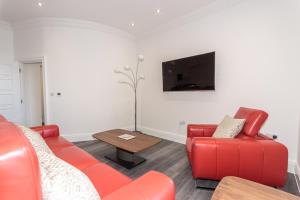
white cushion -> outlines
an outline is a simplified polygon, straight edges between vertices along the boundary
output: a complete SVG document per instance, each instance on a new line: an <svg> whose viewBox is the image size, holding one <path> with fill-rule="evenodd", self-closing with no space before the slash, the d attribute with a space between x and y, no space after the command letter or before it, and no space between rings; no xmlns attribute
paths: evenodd
<svg viewBox="0 0 300 200"><path fill-rule="evenodd" d="M41 174L42 192L43 200L100 200L100 197L95 188L89 179L86 175L76 168L57 157L53 155L41 151L37 153L40 165Z"/></svg>
<svg viewBox="0 0 300 200"><path fill-rule="evenodd" d="M49 148L40 134L30 129L23 126L19 126L32 145L36 153L38 158L41 176L42 192L42 196L43 200L100 200L100 197L95 188L89 179L86 175L76 168L57 157L53 153L50 148Z"/></svg>
<svg viewBox="0 0 300 200"><path fill-rule="evenodd" d="M22 130L24 134L30 142L35 150L36 152L41 151L48 152L46 153L52 154L54 154L53 153L44 140L40 134L36 132L31 129L28 128L20 125L17 126Z"/></svg>
<svg viewBox="0 0 300 200"><path fill-rule="evenodd" d="M226 115L222 122L219 124L217 128L212 137L217 138L233 138L237 135L239 134L243 127L245 122L245 119L235 119L227 115Z"/></svg>

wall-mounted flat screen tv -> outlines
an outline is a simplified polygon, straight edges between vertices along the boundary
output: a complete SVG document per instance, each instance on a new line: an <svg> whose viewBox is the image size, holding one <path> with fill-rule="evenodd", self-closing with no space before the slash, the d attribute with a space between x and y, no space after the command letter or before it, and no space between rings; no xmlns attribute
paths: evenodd
<svg viewBox="0 0 300 200"><path fill-rule="evenodd" d="M165 62L162 63L163 87L163 91L184 91L207 90L215 90L215 52L212 52L204 54L183 58Z"/></svg>

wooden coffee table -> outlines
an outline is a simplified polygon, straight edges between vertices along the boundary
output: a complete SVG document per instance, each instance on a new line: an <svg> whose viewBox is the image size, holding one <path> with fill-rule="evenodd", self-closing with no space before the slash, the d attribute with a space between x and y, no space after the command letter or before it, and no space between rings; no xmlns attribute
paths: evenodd
<svg viewBox="0 0 300 200"><path fill-rule="evenodd" d="M213 195L211 200L267 200L300 200L300 197L298 197L280 190L264 185L251 181L236 177L232 177L228 176L229 177L224 177L217 187Z"/></svg>
<svg viewBox="0 0 300 200"><path fill-rule="evenodd" d="M138 132L134 132L121 129L116 129L94 134L93 137L99 140L107 143L112 145L116 147L116 152L104 156L108 159L117 163L125 168L130 169L140 164L146 160L146 159L142 157L137 155L137 153L142 151L162 141L159 138L143 134ZM124 135L122 134L127 134L132 135L137 137L129 140L122 139L117 136Z"/></svg>

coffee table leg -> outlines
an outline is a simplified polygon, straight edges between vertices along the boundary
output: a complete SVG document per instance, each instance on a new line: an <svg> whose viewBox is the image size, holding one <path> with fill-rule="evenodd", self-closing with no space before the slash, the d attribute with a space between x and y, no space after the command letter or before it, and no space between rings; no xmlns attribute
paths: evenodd
<svg viewBox="0 0 300 200"><path fill-rule="evenodd" d="M105 156L105 158L106 158L128 169L130 169L144 162L145 160L144 158L137 155L131 152L126 151L118 148L116 148L116 152Z"/></svg>

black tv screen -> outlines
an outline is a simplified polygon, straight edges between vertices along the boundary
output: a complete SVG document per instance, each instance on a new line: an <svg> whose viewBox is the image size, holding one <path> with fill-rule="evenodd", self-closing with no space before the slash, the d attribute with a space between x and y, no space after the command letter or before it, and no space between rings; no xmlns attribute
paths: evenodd
<svg viewBox="0 0 300 200"><path fill-rule="evenodd" d="M182 91L205 90L215 90L215 52L211 52L204 54L175 60L164 62L162 64L163 72L163 91Z"/></svg>

